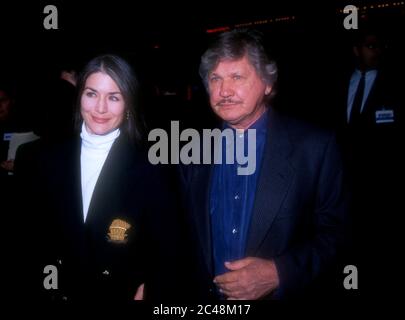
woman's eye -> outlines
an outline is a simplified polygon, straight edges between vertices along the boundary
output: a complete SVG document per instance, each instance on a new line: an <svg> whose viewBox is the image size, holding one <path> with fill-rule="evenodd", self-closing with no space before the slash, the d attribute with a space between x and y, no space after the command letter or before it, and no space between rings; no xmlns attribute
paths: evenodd
<svg viewBox="0 0 405 320"><path fill-rule="evenodd" d="M110 100L116 102L120 101L119 100L119 98L115 96L110 96Z"/></svg>
<svg viewBox="0 0 405 320"><path fill-rule="evenodd" d="M91 91L87 91L89 92L86 92L86 96L89 97L94 97L95 95L95 93Z"/></svg>

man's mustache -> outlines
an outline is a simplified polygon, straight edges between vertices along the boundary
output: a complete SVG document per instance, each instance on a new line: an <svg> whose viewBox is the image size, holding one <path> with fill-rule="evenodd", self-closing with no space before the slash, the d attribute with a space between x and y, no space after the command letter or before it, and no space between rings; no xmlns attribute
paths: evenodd
<svg viewBox="0 0 405 320"><path fill-rule="evenodd" d="M243 102L241 101L240 101L229 99L223 99L216 103L216 106L221 106L231 104L239 104Z"/></svg>

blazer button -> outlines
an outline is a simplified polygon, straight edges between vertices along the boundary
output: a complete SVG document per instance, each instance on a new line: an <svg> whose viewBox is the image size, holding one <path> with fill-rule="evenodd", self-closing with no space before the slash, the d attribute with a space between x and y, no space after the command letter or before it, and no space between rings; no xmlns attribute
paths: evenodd
<svg viewBox="0 0 405 320"><path fill-rule="evenodd" d="M109 271L108 270L104 270L102 273L103 275L108 276L109 275Z"/></svg>

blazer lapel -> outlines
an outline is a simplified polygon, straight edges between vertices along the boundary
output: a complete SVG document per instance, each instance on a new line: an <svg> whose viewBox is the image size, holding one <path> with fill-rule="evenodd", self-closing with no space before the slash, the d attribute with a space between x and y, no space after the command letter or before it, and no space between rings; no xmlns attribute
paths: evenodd
<svg viewBox="0 0 405 320"><path fill-rule="evenodd" d="M86 224L90 224L93 225L109 218L105 215L105 211L114 206L114 203L110 203L115 199L119 199L120 195L115 193L120 192L120 189L117 184L120 183L122 178L119 175L127 165L131 158L127 147L126 149L125 138L121 135L113 144L103 166L94 189L90 203L86 220ZM119 213L117 212L109 212L112 214ZM121 208L116 208L114 209L118 210Z"/></svg>
<svg viewBox="0 0 405 320"><path fill-rule="evenodd" d="M267 136L266 145L264 151L259 179L255 199L251 223L249 228L247 245L246 250L246 255L253 255L259 248L271 226L277 214L286 195L293 177L294 171L290 164L288 157L292 149L286 128L282 124L281 119L270 108L269 113L269 126Z"/></svg>

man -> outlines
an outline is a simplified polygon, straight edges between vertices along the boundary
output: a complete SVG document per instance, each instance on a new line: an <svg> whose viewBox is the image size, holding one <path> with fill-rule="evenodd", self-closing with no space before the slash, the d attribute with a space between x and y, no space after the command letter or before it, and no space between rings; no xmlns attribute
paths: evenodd
<svg viewBox="0 0 405 320"><path fill-rule="evenodd" d="M346 92L342 95L345 99L345 115L346 121L351 127L355 127L361 130L365 129L369 130L397 125L399 107L398 94L399 84L383 65L383 61L385 49L384 40L380 34L370 29L366 29L358 31L352 48L356 66L350 76L345 87Z"/></svg>
<svg viewBox="0 0 405 320"><path fill-rule="evenodd" d="M396 68L388 68L385 57L387 52L384 38L379 31L369 26L365 26L357 31L352 48L355 67L345 79L343 83L340 95L343 99L340 103L341 116L340 118L341 138L344 148L344 158L346 162L351 182L353 194L353 249L351 263L362 267L363 288L374 292L376 288L373 280L376 273L391 274L391 265L387 264L387 270L374 264L376 248L388 248L392 255L397 251L391 249L396 240L391 237L397 233L392 231L396 224L390 220L380 219L382 215L395 217L397 213L404 210L399 209L402 192L397 188L398 184L402 183L403 157L400 152L403 141L402 109L403 105L403 82L398 62L390 61ZM384 230L390 231L382 236ZM384 288L380 291L388 291Z"/></svg>
<svg viewBox="0 0 405 320"><path fill-rule="evenodd" d="M344 189L342 165L333 134L317 130L301 122L284 117L267 104L273 96L277 73L276 64L266 55L259 36L254 31L234 30L222 34L201 58L200 73L207 89L212 109L223 122L223 128L233 130L237 143L247 144L251 129L256 129L256 168L252 174L238 175L239 163L227 164L224 160L221 164L184 166L183 175L185 192L192 232L197 235L199 267L198 284L194 285L201 298L249 299L285 299L300 296L309 290L334 262L345 239L344 230L347 208L347 194ZM223 151L230 147L222 144Z"/></svg>

